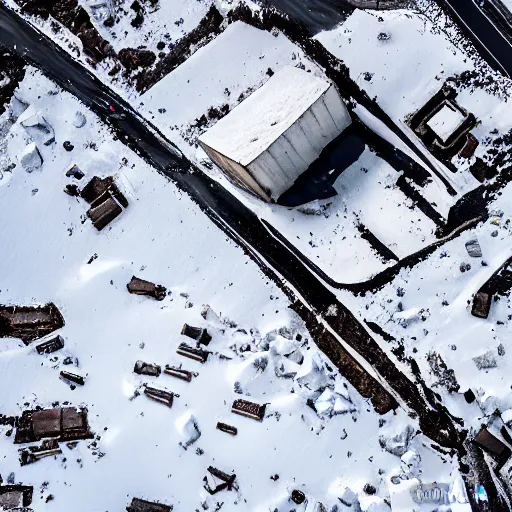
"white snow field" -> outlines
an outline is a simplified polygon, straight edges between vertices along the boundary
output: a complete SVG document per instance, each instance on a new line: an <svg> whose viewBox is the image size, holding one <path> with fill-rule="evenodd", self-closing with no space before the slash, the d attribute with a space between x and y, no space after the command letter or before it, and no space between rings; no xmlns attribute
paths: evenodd
<svg viewBox="0 0 512 512"><path fill-rule="evenodd" d="M24 304L56 302L66 322L60 333L66 341L64 350L45 356L16 340L0 341L1 414L13 415L37 406L50 407L55 403L88 406L90 424L98 442L82 441L72 450L63 445L63 453L20 468L12 436L0 436L0 475L14 473L16 482L34 485L34 512L94 512L123 510L133 495L174 505L175 511L201 510L206 502L212 511L220 501L225 511L289 511L288 493L297 487L307 494L309 511L322 502L329 511L350 488L357 494L363 511L389 511L388 479L402 471L400 458L381 449L378 437L395 435L414 422L401 410L380 418L339 374L330 370L297 317L288 310L287 300L187 197L111 137L107 129L75 100L30 67L15 95L41 114L54 129L56 142L46 147L17 123L11 126L9 115L20 109L16 99L0 119L7 144L6 160L17 164L11 172L3 172L0 186L1 303ZM86 204L63 193L63 187L74 180L65 177L65 170L75 162L85 174L83 184L94 175L114 175L129 200L129 207L101 233L85 218ZM421 436L414 437L409 447L421 455L424 478L458 484L459 476L453 461L430 450ZM179 334L184 322L207 327L213 336L209 348L213 353L205 365L176 355L176 347L187 339ZM167 376L141 378L132 372L138 359L163 365L175 364L199 373L190 384ZM237 490L210 497L202 486L209 465L237 475ZM128 294L125 286L133 274L165 285L171 293L163 302ZM231 401L243 397L268 405L263 423L231 414ZM142 382L180 394L171 409L149 400L143 395L129 400ZM29 174L19 162L19 154L27 144L35 142L45 162ZM183 426L192 414L203 435L186 450L178 444L188 441ZM86 384L73 390L57 376L62 368L86 376ZM214 429L219 420L238 427L236 438ZM319 416L305 404L308 397L317 400L324 386L329 385L318 402ZM74 128L75 112L85 113L87 124L82 128ZM301 365L286 357L292 349L305 357ZM259 358L268 358L268 367L260 372L254 362ZM368 482L377 488L377 495L366 495L362 489ZM206 322L200 314L204 303L212 307ZM76 366L62 366L64 357L76 358ZM69 153L61 145L67 139L75 146ZM283 364L291 378L277 377ZM468 510L462 505L452 510Z"/></svg>

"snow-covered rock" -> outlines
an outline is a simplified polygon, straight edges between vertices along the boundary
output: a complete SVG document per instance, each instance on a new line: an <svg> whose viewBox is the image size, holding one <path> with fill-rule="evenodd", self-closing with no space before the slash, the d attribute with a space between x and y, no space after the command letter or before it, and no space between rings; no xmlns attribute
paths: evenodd
<svg viewBox="0 0 512 512"><path fill-rule="evenodd" d="M35 142L32 142L24 149L20 156L20 162L22 166L27 172L31 172L42 167L43 159L37 147Z"/></svg>

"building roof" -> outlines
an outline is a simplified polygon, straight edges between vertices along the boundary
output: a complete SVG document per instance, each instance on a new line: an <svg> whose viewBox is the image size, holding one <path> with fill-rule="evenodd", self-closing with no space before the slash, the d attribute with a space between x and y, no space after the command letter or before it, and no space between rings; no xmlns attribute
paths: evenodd
<svg viewBox="0 0 512 512"><path fill-rule="evenodd" d="M267 82L199 138L199 140L223 155L245 166L251 163L274 142L308 110L310 106L328 90L331 84L327 81L295 67L288 66L283 68L274 74Z"/></svg>
<svg viewBox="0 0 512 512"><path fill-rule="evenodd" d="M428 120L427 124L441 139L444 142L457 130L465 119L465 116L455 107L447 103L445 103L443 107L433 116Z"/></svg>

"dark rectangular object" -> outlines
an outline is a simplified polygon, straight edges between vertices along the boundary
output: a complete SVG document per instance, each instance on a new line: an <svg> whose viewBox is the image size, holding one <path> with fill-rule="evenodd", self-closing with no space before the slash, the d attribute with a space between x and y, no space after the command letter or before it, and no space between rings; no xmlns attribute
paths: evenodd
<svg viewBox="0 0 512 512"><path fill-rule="evenodd" d="M137 498L133 498L131 503L126 509L127 512L172 512L173 507L166 505L158 503L151 502Z"/></svg>
<svg viewBox="0 0 512 512"><path fill-rule="evenodd" d="M0 337L7 337L20 338L27 345L32 341L43 337L64 326L64 320L58 308L53 303L49 303L43 306L10 306L0 305Z"/></svg>
<svg viewBox="0 0 512 512"><path fill-rule="evenodd" d="M470 133L468 133L466 142L464 146L461 150L459 154L462 158L466 158L467 159L471 158L474 154L476 150L476 149L479 145L479 141Z"/></svg>
<svg viewBox="0 0 512 512"><path fill-rule="evenodd" d="M33 490L33 486L15 485L0 485L0 509L10 510L20 506L24 507L28 507L32 502Z"/></svg>
<svg viewBox="0 0 512 512"><path fill-rule="evenodd" d="M221 491L225 489L232 490L236 478L236 474L228 474L211 466L206 469L211 475L210 479L205 477L205 483L204 488L212 495L216 494ZM215 484L214 488L211 484Z"/></svg>
<svg viewBox="0 0 512 512"><path fill-rule="evenodd" d="M181 334L186 336L196 341L201 344L205 345L209 344L212 338L206 329L198 327L191 326L185 323L182 329Z"/></svg>
<svg viewBox="0 0 512 512"><path fill-rule="evenodd" d="M168 406L168 407L172 407L173 403L174 393L152 387L146 386L144 389L144 393L150 398L161 403Z"/></svg>
<svg viewBox="0 0 512 512"><path fill-rule="evenodd" d="M183 343L178 346L177 352L178 354L200 362L204 364L207 360L210 352L199 348L194 348L184 343Z"/></svg>
<svg viewBox="0 0 512 512"><path fill-rule="evenodd" d="M497 438L485 428L484 428L474 437L473 442L489 453L494 458L498 464L498 471L507 461L509 459L512 452L510 448Z"/></svg>
<svg viewBox="0 0 512 512"><path fill-rule="evenodd" d="M72 407L67 407L62 409L62 416L61 420L62 430L64 434L71 434L74 432L79 432L87 430L87 419L86 415L83 410Z"/></svg>
<svg viewBox="0 0 512 512"><path fill-rule="evenodd" d="M91 203L97 199L100 196L105 193L113 182L113 180L110 176L104 179L94 176L84 187L81 192L81 197L89 203Z"/></svg>
<svg viewBox="0 0 512 512"><path fill-rule="evenodd" d="M221 431L232 435L237 435L238 431L236 427L220 422L218 422L216 428Z"/></svg>
<svg viewBox="0 0 512 512"><path fill-rule="evenodd" d="M262 421L265 415L266 405L261 405L241 399L238 399L233 402L232 408L232 412L250 418L260 421Z"/></svg>
<svg viewBox="0 0 512 512"><path fill-rule="evenodd" d="M87 213L87 214L92 221L94 226L100 231L116 218L122 213L122 208L115 199L111 196L109 192L106 193L93 203Z"/></svg>
<svg viewBox="0 0 512 512"><path fill-rule="evenodd" d="M89 428L87 420L87 409L83 408L79 409L72 407L61 408L31 411L24 411L18 419L16 433L14 442L16 444L36 442L46 438L54 438L60 441L67 441L92 438L93 435Z"/></svg>
<svg viewBox="0 0 512 512"><path fill-rule="evenodd" d="M37 349L38 354L47 354L52 353L63 348L64 346L64 342L63 338L59 335L58 335L53 338L36 346L36 351Z"/></svg>
<svg viewBox="0 0 512 512"><path fill-rule="evenodd" d="M194 374L190 371L177 368L166 365L164 372L165 374L173 376L182 380L184 380L190 383Z"/></svg>
<svg viewBox="0 0 512 512"><path fill-rule="evenodd" d="M19 458L21 466L31 464L45 457L57 455L62 453L57 440L56 439L52 439L43 441L40 446L33 446L19 450Z"/></svg>
<svg viewBox="0 0 512 512"><path fill-rule="evenodd" d="M69 372L65 371L61 371L60 374L61 378L72 382L80 385L84 385L85 383L85 378L82 376Z"/></svg>
<svg viewBox="0 0 512 512"><path fill-rule="evenodd" d="M84 173L80 170L76 164L73 164L71 168L66 171L66 177L73 177L78 180L82 179L84 177Z"/></svg>
<svg viewBox="0 0 512 512"><path fill-rule="evenodd" d="M473 299L471 314L476 317L483 318L488 318L490 310L492 295L484 291L479 290L475 295Z"/></svg>
<svg viewBox="0 0 512 512"><path fill-rule="evenodd" d="M161 373L161 368L159 365L147 363L143 361L139 360L135 363L134 370L135 373L141 375L153 376L158 377Z"/></svg>
<svg viewBox="0 0 512 512"><path fill-rule="evenodd" d="M155 283L138 278L136 276L132 276L131 281L127 284L127 288L130 293L140 295L150 296L160 301L164 300L166 296L167 290L164 286L160 285L156 285Z"/></svg>
<svg viewBox="0 0 512 512"><path fill-rule="evenodd" d="M124 208L128 207L128 202L125 196L120 191L114 181L114 178L110 176L105 178L100 178L95 175L81 191L81 197L87 201L91 205L106 193L110 193Z"/></svg>

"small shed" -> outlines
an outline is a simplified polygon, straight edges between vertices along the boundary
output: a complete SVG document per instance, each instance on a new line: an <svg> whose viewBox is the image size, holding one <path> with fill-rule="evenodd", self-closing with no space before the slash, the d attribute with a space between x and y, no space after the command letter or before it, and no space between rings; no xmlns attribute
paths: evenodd
<svg viewBox="0 0 512 512"><path fill-rule="evenodd" d="M291 186L300 175L315 161L326 146L351 124L351 117L336 88L332 83L295 67L284 67L273 75L268 81L199 138L199 143L209 156L227 175L234 183L266 201L274 201Z"/></svg>

